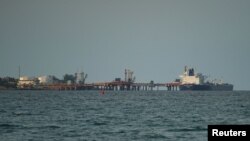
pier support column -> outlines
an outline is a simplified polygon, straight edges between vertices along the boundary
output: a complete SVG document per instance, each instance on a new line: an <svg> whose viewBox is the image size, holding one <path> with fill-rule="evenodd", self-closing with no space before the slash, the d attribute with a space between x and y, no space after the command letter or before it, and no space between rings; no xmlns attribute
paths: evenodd
<svg viewBox="0 0 250 141"><path fill-rule="evenodd" d="M150 87L151 91L153 91L153 86Z"/></svg>

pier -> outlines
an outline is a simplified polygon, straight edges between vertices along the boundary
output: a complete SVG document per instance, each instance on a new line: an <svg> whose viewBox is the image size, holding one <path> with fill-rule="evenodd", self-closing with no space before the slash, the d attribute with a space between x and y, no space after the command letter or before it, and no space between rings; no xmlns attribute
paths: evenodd
<svg viewBox="0 0 250 141"><path fill-rule="evenodd" d="M146 91L159 90L160 88L164 90L166 87L166 90L171 91L175 91L179 90L179 85L181 84L176 82L168 83L133 83L124 81L120 81L116 82L117 81L114 81L110 82L99 82L95 83L77 84L55 84L43 85L39 85L38 88L42 90L61 90L59 91L68 90L102 90L121 91Z"/></svg>
<svg viewBox="0 0 250 141"><path fill-rule="evenodd" d="M54 77L52 76L43 76L38 78L20 77L18 84L18 89L35 90L57 90L61 91L70 90L100 90L121 91L145 91L162 90L175 91L179 90L179 85L180 87L181 83L176 81L168 83L154 83L154 81L150 81L149 83L137 82L135 82L135 77L132 76L134 72L128 69L125 69L125 76L123 80L120 78L116 78L112 81L107 82L103 82L85 83L85 79L87 78L87 74L83 72L75 73L75 75L68 75L68 74L64 76L64 80L60 81L53 81Z"/></svg>

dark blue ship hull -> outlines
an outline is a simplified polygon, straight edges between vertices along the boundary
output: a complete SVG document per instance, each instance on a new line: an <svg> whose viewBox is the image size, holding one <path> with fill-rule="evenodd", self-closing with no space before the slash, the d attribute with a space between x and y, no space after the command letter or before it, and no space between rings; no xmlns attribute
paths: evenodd
<svg viewBox="0 0 250 141"><path fill-rule="evenodd" d="M232 91L233 89L233 85L231 84L213 84L207 83L209 84L183 84L179 86L180 91L190 90L203 91Z"/></svg>

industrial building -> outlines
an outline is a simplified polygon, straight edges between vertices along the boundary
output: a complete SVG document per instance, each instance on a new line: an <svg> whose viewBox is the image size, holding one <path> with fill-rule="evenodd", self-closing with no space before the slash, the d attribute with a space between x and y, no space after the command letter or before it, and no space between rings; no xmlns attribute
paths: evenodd
<svg viewBox="0 0 250 141"><path fill-rule="evenodd" d="M39 81L38 79L34 77L22 76L21 78L20 76L18 83L17 84L17 88L25 89L28 88L26 89L33 88L34 88L38 85Z"/></svg>

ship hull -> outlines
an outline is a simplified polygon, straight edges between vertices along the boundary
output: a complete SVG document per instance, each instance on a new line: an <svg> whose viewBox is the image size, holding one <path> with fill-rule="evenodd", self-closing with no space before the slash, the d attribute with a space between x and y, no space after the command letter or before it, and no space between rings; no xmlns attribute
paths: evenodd
<svg viewBox="0 0 250 141"><path fill-rule="evenodd" d="M232 91L233 89L233 85L229 84L184 84L179 86L180 91L190 90L195 91Z"/></svg>

